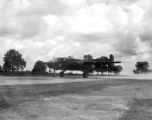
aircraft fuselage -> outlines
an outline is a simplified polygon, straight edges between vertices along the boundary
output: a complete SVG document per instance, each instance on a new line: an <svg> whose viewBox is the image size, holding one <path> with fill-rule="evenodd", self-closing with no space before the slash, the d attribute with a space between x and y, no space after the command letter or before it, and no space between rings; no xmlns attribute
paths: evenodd
<svg viewBox="0 0 152 120"><path fill-rule="evenodd" d="M62 58L58 58L57 60L53 62L49 62L47 63L48 67L53 69L56 70L64 70L62 71L71 70L78 71L82 71L88 68L88 66L85 66L84 61L85 60L76 59Z"/></svg>
<svg viewBox="0 0 152 120"><path fill-rule="evenodd" d="M95 70L100 70L102 66L103 69L105 66L109 66L107 67L112 68L114 65L114 63L122 63L118 61L114 61L114 56L112 55L111 54L109 59L107 58L106 60L98 59L87 60L83 59L85 60L70 58L58 58L53 61L51 61L47 62L47 66L52 69L54 69L54 73L55 75L55 70L62 70L62 72L60 72L60 76L62 77L64 76L64 72L67 70L81 71L83 72L83 76L85 79L88 75L88 73L90 73L94 71Z"/></svg>

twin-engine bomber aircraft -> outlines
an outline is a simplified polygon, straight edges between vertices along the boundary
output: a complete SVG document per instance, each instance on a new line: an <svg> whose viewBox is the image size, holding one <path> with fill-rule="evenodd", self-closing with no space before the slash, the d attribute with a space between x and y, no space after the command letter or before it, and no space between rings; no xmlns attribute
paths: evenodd
<svg viewBox="0 0 152 120"><path fill-rule="evenodd" d="M103 66L107 65L109 69L114 67L114 63L122 63L119 61L114 61L114 56L111 54L109 59L107 60L93 59L91 60L87 60L83 59L85 60L70 58L71 57L67 58L63 58L65 57L58 58L54 60L47 62L46 61L47 66L51 69L54 69L53 76L54 78L55 74L55 71L58 70L63 70L60 73L60 77L64 77L64 72L67 70L82 71L83 73L83 78L87 78L89 73L90 73L97 69L97 68L101 68Z"/></svg>

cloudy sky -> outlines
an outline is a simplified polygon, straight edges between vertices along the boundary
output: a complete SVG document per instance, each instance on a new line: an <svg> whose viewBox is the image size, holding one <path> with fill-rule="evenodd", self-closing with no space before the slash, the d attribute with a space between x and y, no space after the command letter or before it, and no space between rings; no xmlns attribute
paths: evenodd
<svg viewBox="0 0 152 120"><path fill-rule="evenodd" d="M87 54L91 54L95 58L102 56L108 56L111 54L115 54L115 59L123 62L122 65L124 69L123 74L130 74L135 67L135 63L138 61L144 61L148 60L151 67L152 65L152 1L150 0L0 0L0 41L1 45L0 50L0 64L3 65L3 57L6 52L10 49L15 49L19 51L23 56L23 58L27 61L27 65L26 69L32 69L34 63L38 60L48 61L54 57L66 57L72 55L76 58L83 58L83 56Z"/></svg>

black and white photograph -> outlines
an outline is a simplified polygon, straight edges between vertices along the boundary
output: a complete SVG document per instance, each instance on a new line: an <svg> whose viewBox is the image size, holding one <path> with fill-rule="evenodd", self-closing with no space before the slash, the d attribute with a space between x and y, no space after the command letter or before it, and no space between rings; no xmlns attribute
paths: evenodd
<svg viewBox="0 0 152 120"><path fill-rule="evenodd" d="M152 0L0 0L0 120L152 120Z"/></svg>

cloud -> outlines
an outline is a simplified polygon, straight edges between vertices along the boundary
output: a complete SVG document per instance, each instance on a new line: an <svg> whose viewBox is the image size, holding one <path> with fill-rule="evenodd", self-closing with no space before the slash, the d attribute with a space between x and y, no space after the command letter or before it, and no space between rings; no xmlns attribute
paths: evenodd
<svg viewBox="0 0 152 120"><path fill-rule="evenodd" d="M29 38L40 35L41 34L45 34L47 27L47 25L42 18L38 17L27 17L29 18L25 18L24 21L23 19L20 25L20 34L22 39Z"/></svg>
<svg viewBox="0 0 152 120"><path fill-rule="evenodd" d="M137 2L141 0L118 0L119 2L128 4L132 4Z"/></svg>
<svg viewBox="0 0 152 120"><path fill-rule="evenodd" d="M10 36L18 33L18 30L17 30L15 25L14 24L7 21L1 21L0 24L0 36Z"/></svg>
<svg viewBox="0 0 152 120"><path fill-rule="evenodd" d="M134 55L136 55L140 52L137 50L138 46L136 39L137 39L135 35L134 37L131 33L131 36L130 33L126 33L128 34L124 34L120 37L119 35L119 39L120 39L118 43L117 42L119 50L117 51L121 51L120 52L124 54L122 55L131 55L129 56Z"/></svg>
<svg viewBox="0 0 152 120"><path fill-rule="evenodd" d="M72 33L66 37L68 38L66 39L69 39L74 41L78 41L82 43L87 42L91 44L92 43L99 43L99 44L103 43L107 43L112 42L112 40L113 34L109 33L100 33L96 32L98 33L92 33L88 34L82 33Z"/></svg>
<svg viewBox="0 0 152 120"><path fill-rule="evenodd" d="M51 0L47 1L41 0L37 1L37 0L28 1L30 0L1 0L1 10L2 12L2 9L5 14L5 16L10 16L14 15L19 16L29 16L33 15L31 16L39 15L41 16L49 14L61 15L63 14L65 9L66 9L66 5L62 2L59 1L61 0L55 0L57 1ZM3 13L2 15L4 15Z"/></svg>
<svg viewBox="0 0 152 120"><path fill-rule="evenodd" d="M127 61L132 62L128 69L124 70L128 72L132 70L136 61L144 59L145 60L147 59L151 61L152 55L152 36L150 32L152 27L151 20L152 22L151 12L151 0L144 1L140 0L75 0L77 1L69 0L51 0L47 1L43 0L31 0L33 1L25 0L1 0L0 5L0 31L1 51L0 57L2 58L5 52L10 49L14 48L20 51L27 62L27 69L32 69L34 63L38 60L48 61L54 57L54 56L58 57L66 57L72 55L78 58L82 58L86 54L91 54L94 58L102 56L109 56L109 54L114 54L117 60ZM129 66L123 64L124 67ZM0 62L3 63L2 60Z"/></svg>
<svg viewBox="0 0 152 120"><path fill-rule="evenodd" d="M91 4L105 3L108 4L124 4L129 5L137 2L141 0L87 0L88 3Z"/></svg>
<svg viewBox="0 0 152 120"><path fill-rule="evenodd" d="M39 1L33 0L34 1L22 0L2 0L0 6L0 16L1 20L0 25L0 35L2 36L6 36L6 37L11 35L11 37L13 36L14 38L19 37L20 39L24 39L36 36L36 35L45 34L45 29L47 29L47 24L43 19L44 16L49 15L60 15L64 14L64 10L66 9L66 5L58 0L54 1L52 0L48 1L40 0Z"/></svg>
<svg viewBox="0 0 152 120"><path fill-rule="evenodd" d="M64 14L65 8L66 10L66 5L62 2L59 1L61 0L54 0L56 1L52 0L46 1L42 0L36 1L38 0L31 0L33 1L28 1L28 3L27 8L23 10L19 13L22 17L22 15L26 16L25 15L29 16L30 14L30 16L33 15L39 15L41 16L51 14L57 15L61 15Z"/></svg>
<svg viewBox="0 0 152 120"><path fill-rule="evenodd" d="M152 9L151 11L152 6L145 12L142 22L142 29L140 31L140 39L143 41L150 43L151 47L152 45L152 33L151 35L152 27L152 18L151 13L152 15Z"/></svg>

